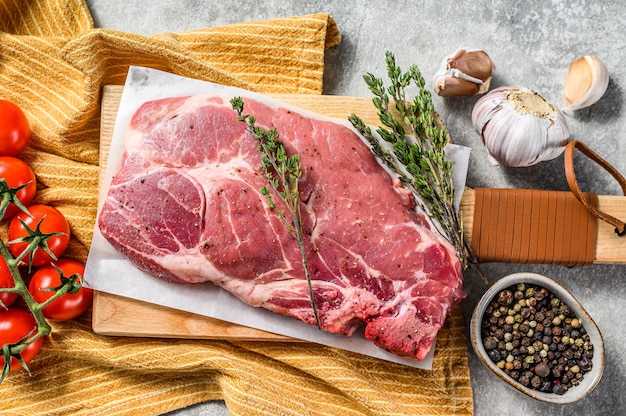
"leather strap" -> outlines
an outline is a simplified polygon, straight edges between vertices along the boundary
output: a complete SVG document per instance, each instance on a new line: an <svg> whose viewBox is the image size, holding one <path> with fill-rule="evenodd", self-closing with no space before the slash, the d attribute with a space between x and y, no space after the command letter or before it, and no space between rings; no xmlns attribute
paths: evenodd
<svg viewBox="0 0 626 416"><path fill-rule="evenodd" d="M577 182L574 169L574 153L577 148L587 157L598 164L602 167L617 180L622 189L623 194L626 196L626 179L611 165L582 142L578 140L573 140L566 146L564 154L565 168L566 178L571 191L576 197L587 209L594 216L614 226L616 234L620 237L626 235L626 226L625 222L604 212L600 211L597 207L593 206L581 191Z"/></svg>
<svg viewBox="0 0 626 416"><path fill-rule="evenodd" d="M571 192L522 189L474 188L475 200L471 246L479 262L493 262L539 264L556 264L572 267L592 264L595 260L597 235L597 219L577 199ZM592 206L597 206L598 200L595 194L585 192L584 197Z"/></svg>

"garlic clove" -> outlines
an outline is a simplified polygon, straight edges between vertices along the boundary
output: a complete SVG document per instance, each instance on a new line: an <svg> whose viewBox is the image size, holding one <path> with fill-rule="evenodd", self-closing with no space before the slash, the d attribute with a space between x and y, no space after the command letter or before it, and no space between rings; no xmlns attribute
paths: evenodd
<svg viewBox="0 0 626 416"><path fill-rule="evenodd" d="M479 93L481 84L456 77L446 76L442 76L435 79L435 87L438 95L443 97L462 96L472 96Z"/></svg>
<svg viewBox="0 0 626 416"><path fill-rule="evenodd" d="M558 109L539 94L527 88L506 86L497 88L489 92L477 101L472 111L472 122L475 129L481 137L488 153L488 158L492 164L514 167L525 167L556 158L563 152L569 139L569 131L564 116Z"/></svg>
<svg viewBox="0 0 626 416"><path fill-rule="evenodd" d="M483 50L472 50L460 49L443 59L439 69L435 75L433 81L434 87L437 94L443 97L458 96L470 96L487 92L489 88L494 66L488 54Z"/></svg>
<svg viewBox="0 0 626 416"><path fill-rule="evenodd" d="M592 55L587 55L576 58L571 64L565 81L564 90L565 99L568 110L574 110L584 108L590 106L599 100L604 94L608 88L609 78L607 67L601 60Z"/></svg>

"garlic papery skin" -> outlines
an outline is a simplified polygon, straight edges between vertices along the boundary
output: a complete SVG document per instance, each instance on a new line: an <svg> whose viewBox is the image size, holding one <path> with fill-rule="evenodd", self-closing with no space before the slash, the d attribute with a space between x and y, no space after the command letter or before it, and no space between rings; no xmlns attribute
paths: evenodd
<svg viewBox="0 0 626 416"><path fill-rule="evenodd" d="M587 55L576 58L571 64L565 81L564 90L565 99L567 106L567 110L575 110L584 108L590 106L598 101L604 94L608 88L609 78L608 70L605 64L599 59L592 55Z"/></svg>
<svg viewBox="0 0 626 416"><path fill-rule="evenodd" d="M513 167L525 167L556 158L563 152L569 140L569 132L564 115L552 104L539 94L528 88L504 86L494 89L479 99L474 106L472 113L472 122L475 129L481 137L488 152L489 160L495 165L501 165Z"/></svg>
<svg viewBox="0 0 626 416"><path fill-rule="evenodd" d="M435 75L433 80L434 88L437 94L442 97L461 96L471 96L484 93L489 90L494 65L488 54L483 50L474 49L474 50L460 49L444 58L439 69Z"/></svg>

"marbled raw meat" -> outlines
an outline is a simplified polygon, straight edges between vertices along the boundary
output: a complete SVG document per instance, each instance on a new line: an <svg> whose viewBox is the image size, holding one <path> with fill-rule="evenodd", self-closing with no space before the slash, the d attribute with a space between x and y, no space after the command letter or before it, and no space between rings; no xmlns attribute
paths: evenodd
<svg viewBox="0 0 626 416"><path fill-rule="evenodd" d="M246 131L226 97L198 95L163 99L144 103L132 118L124 139L125 149L121 168L114 178L99 217L99 227L105 238L137 267L157 277L180 283L213 282L252 306L265 308L316 325L298 245L259 191L268 182L260 171L258 144ZM323 331L349 335L365 324L365 336L382 348L403 356L424 359L450 310L463 298L461 265L452 246L429 227L423 215L417 213L406 190L379 165L368 148L349 127L325 119L305 116L285 108L276 108L245 98L244 112L255 116L258 125L277 129L289 153L299 152L303 169L300 192L306 254Z"/></svg>

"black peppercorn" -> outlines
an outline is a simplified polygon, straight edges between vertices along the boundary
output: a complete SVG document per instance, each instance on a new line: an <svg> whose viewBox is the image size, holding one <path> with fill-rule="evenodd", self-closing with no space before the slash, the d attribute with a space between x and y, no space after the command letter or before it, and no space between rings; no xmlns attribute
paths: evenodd
<svg viewBox="0 0 626 416"><path fill-rule="evenodd" d="M542 382L540 378L541 377L535 376L531 378L530 382L532 387L536 389L540 387Z"/></svg>
<svg viewBox="0 0 626 416"><path fill-rule="evenodd" d="M542 378L543 378L547 377L550 373L550 368L544 363L540 363L535 366L535 370L534 371L536 375Z"/></svg>
<svg viewBox="0 0 626 416"><path fill-rule="evenodd" d="M497 347L497 341L493 338L489 337L484 340L484 346L486 350L492 350Z"/></svg>
<svg viewBox="0 0 626 416"><path fill-rule="evenodd" d="M579 368L580 367L583 372L587 372L591 370L592 366L592 361L584 357L578 361Z"/></svg>
<svg viewBox="0 0 626 416"><path fill-rule="evenodd" d="M507 288L499 292L486 310L481 325L481 334L484 346L490 359L510 377L522 385L536 390L558 394L565 394L571 386L579 384L586 372L590 371L592 367L593 347L585 328L569 307L556 296L543 287L522 284Z"/></svg>
<svg viewBox="0 0 626 416"><path fill-rule="evenodd" d="M489 349L488 352L489 358L495 363L496 363L502 359L502 355L501 354L497 349Z"/></svg>
<svg viewBox="0 0 626 416"><path fill-rule="evenodd" d="M554 384L552 391L553 393L558 395L562 395L566 392L565 391L562 385L560 383L558 384Z"/></svg>
<svg viewBox="0 0 626 416"><path fill-rule="evenodd" d="M530 380L528 376L524 375L521 375L519 379L520 384L521 384L525 387L526 387L530 384Z"/></svg>
<svg viewBox="0 0 626 416"><path fill-rule="evenodd" d="M509 290L502 290L498 295L498 303L499 303L506 306L510 305L513 301L513 293Z"/></svg>
<svg viewBox="0 0 626 416"><path fill-rule="evenodd" d="M553 383L547 380L543 380L539 390L543 392L552 392L553 387Z"/></svg>

